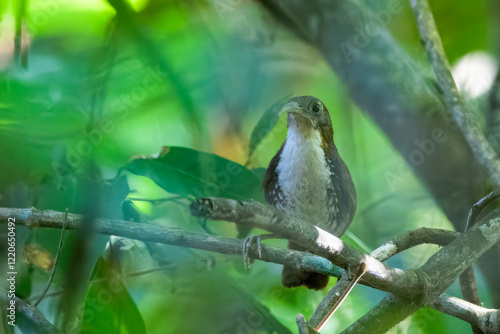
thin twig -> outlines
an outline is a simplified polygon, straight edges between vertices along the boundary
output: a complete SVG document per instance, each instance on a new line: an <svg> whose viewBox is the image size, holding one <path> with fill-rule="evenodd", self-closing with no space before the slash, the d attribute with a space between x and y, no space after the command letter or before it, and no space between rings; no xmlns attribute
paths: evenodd
<svg viewBox="0 0 500 334"><path fill-rule="evenodd" d="M35 306L36 308L43 299L47 293L51 286L55 273L60 253L61 253L64 235L68 214L68 208L66 208L64 221L61 229L61 233L57 251L54 261L54 263L50 274L48 282L45 288L38 298L33 304L34 308Z"/></svg>
<svg viewBox="0 0 500 334"><path fill-rule="evenodd" d="M474 116L473 112L468 106L458 89L451 73L451 69L445 54L444 49L431 12L427 0L410 0L412 8L416 17L421 38L424 43L428 58L433 67L437 82L444 94L444 99L447 106L460 128L471 148L477 161L488 171L491 178L497 186L500 186L500 161L496 153L487 140Z"/></svg>
<svg viewBox="0 0 500 334"><path fill-rule="evenodd" d="M146 199L142 198L128 197L127 199L131 201L138 201L149 202L154 205L155 205L171 201L173 201L177 203L184 204L184 203L177 201L180 199L187 199L187 197L185 196L174 196L172 197L156 199Z"/></svg>
<svg viewBox="0 0 500 334"><path fill-rule="evenodd" d="M95 224L96 233L121 236L144 241L151 241L183 247L207 250L225 254L241 255L242 241L234 239L183 231L181 229L109 219L97 218ZM341 271L325 258L308 253L262 245L262 258L258 259L258 251L253 246L250 250L250 256L260 260L293 266L298 270L317 272L338 277L342 275ZM33 208L29 209L22 209L0 208L0 223L5 223L9 217L16 217L16 223L32 228L62 228L65 214L60 212L50 211L39 211ZM468 261L472 261L479 256L483 250L500 237L498 230L499 218L490 218L493 213L461 237L460 244L462 244L467 237L472 248L468 250L469 255L474 254ZM457 268L450 268L439 261L447 261L452 257L465 258L460 249L453 247L448 250L445 246L429 265L428 271L444 277L454 276ZM378 286L366 278L359 283L376 288L387 288L397 285L397 281L391 280L390 276L379 277L386 282ZM83 220L82 215L68 214L66 228L71 229L79 228ZM456 310L452 310L445 307L435 306L438 310L447 314L454 314ZM488 241L476 245L473 241L480 237ZM248 205L249 211L255 211L251 203L240 203L240 205ZM485 314L490 311L479 306L477 310L484 310ZM405 288L409 291L410 286L406 286L401 289L403 296ZM348 247L341 243L338 247L343 248ZM489 229L481 229L488 223ZM392 271L400 269L391 269L388 274ZM269 210L275 210L271 206ZM478 318L482 314L477 313Z"/></svg>
<svg viewBox="0 0 500 334"><path fill-rule="evenodd" d="M345 245L337 238L315 226L284 214L271 207L255 202L240 202L228 199L214 198L201 198L191 204L191 213L197 216L215 220L223 220L243 225L249 225L261 228L271 232L278 233L316 254L323 256L337 265L344 266L349 265L356 266L364 260L368 268L363 281L380 289L383 285L379 275L385 276L384 283L390 277L392 294L383 302L365 317L359 320L357 325L350 327L348 331L358 330L360 326L365 326L378 315L387 315L390 310L398 310L398 315L383 322L376 322L377 326L372 328L373 333L391 328L424 305L444 292L458 277L469 266L476 262L478 258L500 240L500 218L497 211L493 212L476 226L459 236L455 241L444 247L428 259L426 263L417 270L398 273L396 268L389 269L372 257L364 255ZM395 286L404 288L405 292L395 292ZM491 238L485 235L491 233ZM418 301L413 300L418 297Z"/></svg>
<svg viewBox="0 0 500 334"><path fill-rule="evenodd" d="M361 278L367 270L366 264L361 263L354 278L350 279L346 273L336 284L316 309L310 321L311 325L319 332L324 326L334 313L341 305L355 285Z"/></svg>

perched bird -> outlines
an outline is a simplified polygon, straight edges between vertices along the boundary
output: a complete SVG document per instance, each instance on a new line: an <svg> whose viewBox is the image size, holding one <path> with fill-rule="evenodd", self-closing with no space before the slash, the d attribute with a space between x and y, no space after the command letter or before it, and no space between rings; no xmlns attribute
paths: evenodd
<svg viewBox="0 0 500 334"><path fill-rule="evenodd" d="M317 226L339 237L347 230L353 218L356 208L356 191L349 170L340 156L333 139L333 130L330 115L325 105L317 98L310 96L293 97L282 109L280 113L288 113L287 136L277 154L272 158L264 178L263 185L266 201L281 211ZM297 271L288 266L284 266L282 273L282 284L286 287L296 287L304 285L311 289L320 290L328 284L328 276L319 273ZM300 246L290 241L287 248L298 250L306 250Z"/></svg>

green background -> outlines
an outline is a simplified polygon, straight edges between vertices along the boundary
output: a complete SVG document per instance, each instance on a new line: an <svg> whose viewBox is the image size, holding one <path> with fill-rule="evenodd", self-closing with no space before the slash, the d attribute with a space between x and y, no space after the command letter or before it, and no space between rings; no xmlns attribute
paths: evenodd
<svg viewBox="0 0 500 334"><path fill-rule="evenodd" d="M271 15L254 1L167 1L31 0L24 3L18 0L0 2L0 203L4 207L32 207L132 220L233 237L237 234L233 224L218 222L203 223L187 213L191 196L206 195L262 200L259 188L263 170L286 137L286 117L276 118L276 109L271 106L293 95L313 95L321 98L331 113L337 146L353 177L358 195L358 210L348 234L342 240L363 250L372 250L399 233L420 227L453 229L448 220L390 143L381 130L350 101L346 90L318 52L276 22ZM245 271L242 258L105 236L85 238L74 232L67 232L53 287L38 308L50 321L60 326L71 322L64 313L72 307L80 311L77 333L262 333L284 326L295 333L295 315L300 312L308 318L328 291L288 290L280 286L281 266L258 261ZM498 19L492 1L442 1L430 3L449 59L452 65L468 53L479 51L495 54L494 22ZM42 261L52 261L61 232L47 229L30 231L18 227L18 296L32 301L45 287L50 272ZM385 293L358 285L327 325L325 332L340 332L382 300ZM424 307L389 333L453 333L470 331L466 323ZM409 3L400 0L402 11L390 20L388 28L396 40L420 63L426 61ZM388 260L389 265L401 268L418 268L437 250L438 246L420 246ZM239 164L240 172L223 181L217 173L232 168L224 157ZM166 156L155 160L140 159L160 152L163 146L172 147ZM487 291L479 272L478 283L482 300L489 306ZM20 54L15 52L16 23L22 30ZM83 239L86 256L79 258L73 252ZM109 284L116 276L120 272L120 285L109 294ZM367 3L375 12L386 7L387 2ZM17 328L29 333L26 321L20 317ZM449 295L461 296L457 283L448 290ZM80 287L67 283L73 273ZM69 288L74 298L64 298L63 290ZM273 240L268 243L284 247L285 241ZM393 181L391 174L403 175ZM143 199L162 199L155 203Z"/></svg>

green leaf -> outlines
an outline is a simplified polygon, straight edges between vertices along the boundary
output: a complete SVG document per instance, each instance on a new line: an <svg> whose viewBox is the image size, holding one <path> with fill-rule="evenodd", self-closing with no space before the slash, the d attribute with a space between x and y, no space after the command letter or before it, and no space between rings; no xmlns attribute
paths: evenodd
<svg viewBox="0 0 500 334"><path fill-rule="evenodd" d="M257 124L253 130L250 138L249 147L249 151L246 165L248 165L256 149L261 142L272 130L276 125L278 121L280 111L282 107L291 97L290 94L280 98L267 109L259 120Z"/></svg>
<svg viewBox="0 0 500 334"><path fill-rule="evenodd" d="M343 238L344 242L345 242L350 245L357 249L369 254L374 250L370 248L370 247L357 236L352 232L348 230L345 234Z"/></svg>
<svg viewBox="0 0 500 334"><path fill-rule="evenodd" d="M118 333L139 334L146 333L146 328L144 320L137 306L123 283L118 270L112 262L100 258L94 269L93 281L95 281L90 288L85 303L82 320L81 333Z"/></svg>
<svg viewBox="0 0 500 334"><path fill-rule="evenodd" d="M261 190L262 179L244 166L211 153L206 153L183 147L163 147L159 158L141 158L133 160L124 168L134 174L148 177L166 191L175 194L199 197L222 197L243 200L253 199L259 201L263 201L263 194Z"/></svg>
<svg viewBox="0 0 500 334"><path fill-rule="evenodd" d="M263 180L267 171L267 168L261 167L257 167L259 168L253 168L251 171L255 174L261 179Z"/></svg>

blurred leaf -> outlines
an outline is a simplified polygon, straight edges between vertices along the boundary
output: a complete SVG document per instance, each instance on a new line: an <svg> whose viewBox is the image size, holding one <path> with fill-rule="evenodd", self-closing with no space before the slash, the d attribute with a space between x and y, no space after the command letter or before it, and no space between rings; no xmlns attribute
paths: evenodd
<svg viewBox="0 0 500 334"><path fill-rule="evenodd" d="M446 333L447 330L443 323L443 314L429 308L422 308L416 312L412 315L410 328L409 328L412 333Z"/></svg>
<svg viewBox="0 0 500 334"><path fill-rule="evenodd" d="M355 248L360 250L368 254L370 254L373 250L364 242L357 236L352 232L348 230L345 234L344 238L343 238L346 243L354 247Z"/></svg>
<svg viewBox="0 0 500 334"><path fill-rule="evenodd" d="M291 98L290 94L280 98L267 109L263 114L259 120L257 124L253 130L250 138L249 147L249 151L246 165L248 165L256 149L261 142L272 130L276 125L278 121L278 116L282 106Z"/></svg>
<svg viewBox="0 0 500 334"><path fill-rule="evenodd" d="M257 168L255 168L251 170L254 174L256 174L262 181L264 178L265 174L267 170L267 168L261 167Z"/></svg>
<svg viewBox="0 0 500 334"><path fill-rule="evenodd" d="M3 19L3 16L6 11L8 7L8 1L1 1L0 4L0 23Z"/></svg>
<svg viewBox="0 0 500 334"><path fill-rule="evenodd" d="M224 197L239 200L247 200L251 199L263 201L263 195L261 191L261 179L251 171L239 164L210 153L200 152L192 149L180 147L163 147L160 156L156 158L140 158L131 161L125 168L132 173L148 177L161 187L170 193L200 197Z"/></svg>
<svg viewBox="0 0 500 334"><path fill-rule="evenodd" d="M112 263L100 258L95 267L93 277L97 282L92 284L89 290L85 303L82 321L81 333L122 333L137 334L146 333L146 327L142 316L137 306L124 285L123 285L119 271Z"/></svg>
<svg viewBox="0 0 500 334"><path fill-rule="evenodd" d="M24 251L24 260L28 263L40 268L48 272L52 269L54 262L54 258L51 253L46 250L37 243L32 243L30 244L25 244Z"/></svg>
<svg viewBox="0 0 500 334"><path fill-rule="evenodd" d="M90 180L83 175L75 174L62 176L60 180L54 179L49 183L40 189L40 200L36 203L36 207L41 210L54 210L63 212L68 207L70 212L81 213L86 213L80 209L85 201L88 194L85 190L85 185ZM111 182L102 181L99 183L100 205L97 209L99 216L114 219L122 219L121 205L129 193L128 185L126 176L121 176ZM65 237L58 263L56 273L54 279L54 283L61 284L65 281L73 256L71 251L78 234L81 231L75 230L69 230L65 232ZM49 252L54 256L56 254L61 231L50 229L34 229L30 234L32 239L27 243L27 247L36 243L38 248L36 249L43 249ZM109 239L109 235L96 235L92 245L89 256L88 263L81 263L80 265L85 266L85 276L89 276L92 269L104 250ZM43 277L46 279L46 273Z"/></svg>

